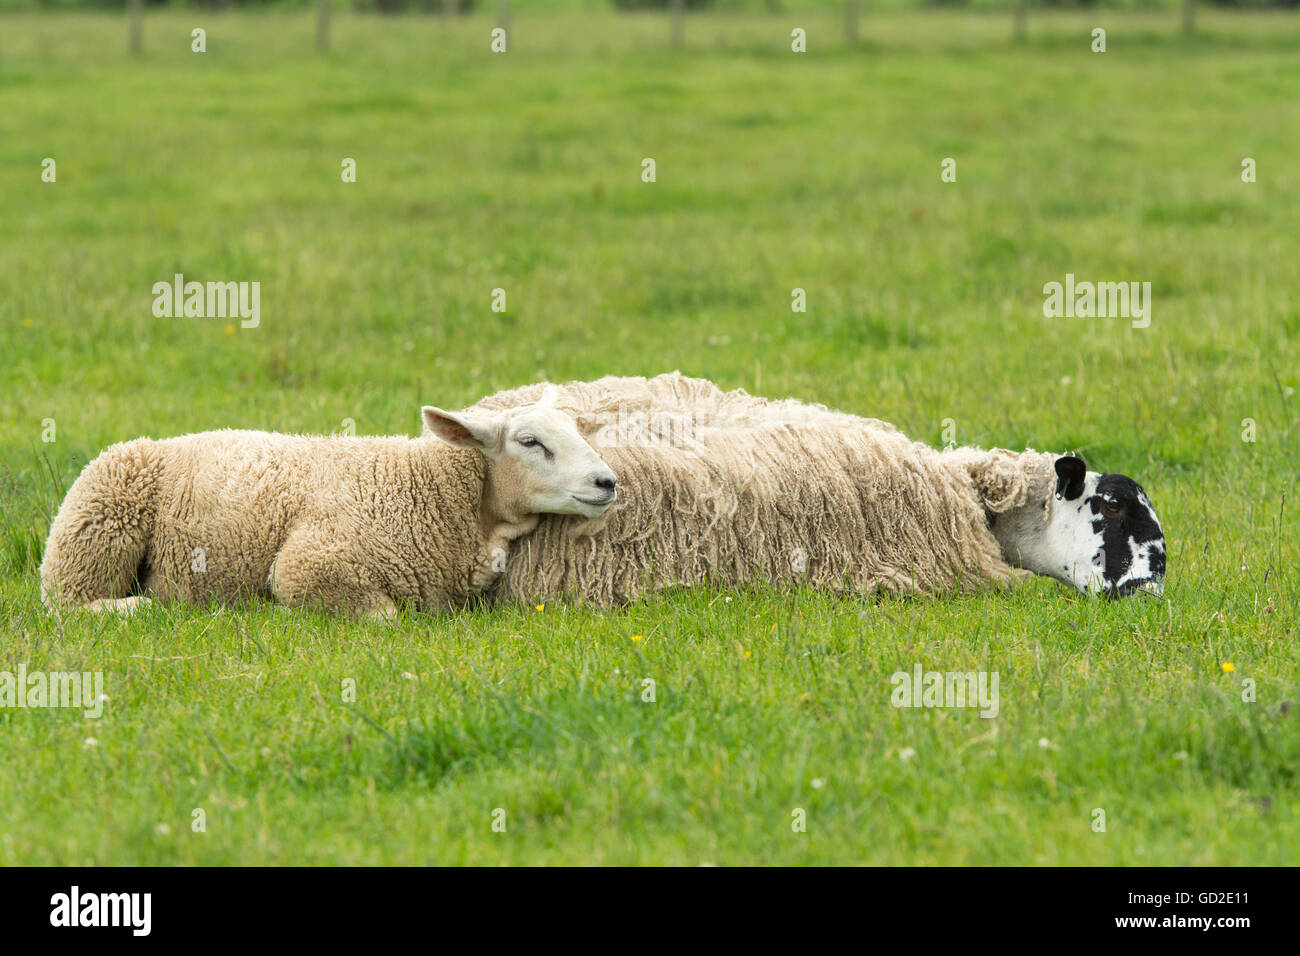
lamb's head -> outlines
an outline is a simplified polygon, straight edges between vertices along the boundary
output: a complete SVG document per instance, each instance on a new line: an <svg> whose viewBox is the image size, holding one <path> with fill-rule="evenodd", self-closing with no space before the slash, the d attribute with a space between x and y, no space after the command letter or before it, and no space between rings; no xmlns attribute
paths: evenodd
<svg viewBox="0 0 1300 956"><path fill-rule="evenodd" d="M479 451L489 460L489 505L499 519L513 523L540 514L563 514L599 517L616 501L616 476L596 452L581 436L574 418L554 407L556 392L549 388L538 403L508 409L491 415L463 412L447 412L429 405L421 409L427 430L447 443Z"/></svg>
<svg viewBox="0 0 1300 956"><path fill-rule="evenodd" d="M1066 456L1055 459L1055 485L1049 494L996 517L993 530L1009 559L1023 568L1057 579L1085 593L1119 597L1137 593L1162 594L1166 562L1164 534L1149 497L1139 485L1126 475L1090 472L1081 458Z"/></svg>

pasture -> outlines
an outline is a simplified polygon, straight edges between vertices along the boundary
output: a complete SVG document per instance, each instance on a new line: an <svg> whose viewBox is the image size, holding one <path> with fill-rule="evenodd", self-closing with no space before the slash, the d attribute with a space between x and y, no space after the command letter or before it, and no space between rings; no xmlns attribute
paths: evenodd
<svg viewBox="0 0 1300 956"><path fill-rule="evenodd" d="M9 14L0 27L0 671L103 671L107 700L98 720L76 709L0 707L0 864L1286 864L1300 854L1300 619L1296 484L1300 363L1300 17L1202 13L1197 37L1181 38L1173 11L1034 15L1028 43L1012 42L1009 15L911 12L863 16L861 45L846 48L835 11L689 18L686 50L669 52L664 17L516 11L508 54L489 52L491 19L337 17L329 54L316 54L311 14L148 13L144 56L128 57L122 16ZM516 384L675 370L771 396L791 395L891 421L917 440L1080 452L1094 469L1132 474L1153 497L1170 545L1165 600L1089 601L1041 578L1007 593L957 594L926 601L751 590L665 594L616 612L552 603L365 624L256 603L222 610L158 606L132 619L43 611L36 572L50 517L83 464L112 441L225 427L415 435L421 403L456 408ZM891 673L924 669L999 672L1000 712L892 707ZM1066 277L1152 283L1150 326L1119 318L1045 318L1042 286ZM155 317L151 287L173 277L261 283L261 321ZM808 53L790 52L794 26L808 30ZM1108 52L1090 52L1093 27L1107 28ZM190 52L192 28L207 29L207 53ZM807 312L791 311L792 289L806 290Z"/></svg>

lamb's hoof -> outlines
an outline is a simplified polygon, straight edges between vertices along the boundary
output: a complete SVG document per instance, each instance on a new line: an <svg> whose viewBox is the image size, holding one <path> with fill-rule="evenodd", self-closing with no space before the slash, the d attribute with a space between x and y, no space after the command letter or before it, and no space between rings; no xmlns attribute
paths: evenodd
<svg viewBox="0 0 1300 956"><path fill-rule="evenodd" d="M150 598L143 596L138 595L129 597L116 599L100 599L89 603L86 608L97 613L117 613L129 616L135 613L137 609L148 607L152 602Z"/></svg>
<svg viewBox="0 0 1300 956"><path fill-rule="evenodd" d="M398 616L398 610L396 604L388 598L383 598L381 602L371 609L364 617L369 620L383 623L395 621Z"/></svg>

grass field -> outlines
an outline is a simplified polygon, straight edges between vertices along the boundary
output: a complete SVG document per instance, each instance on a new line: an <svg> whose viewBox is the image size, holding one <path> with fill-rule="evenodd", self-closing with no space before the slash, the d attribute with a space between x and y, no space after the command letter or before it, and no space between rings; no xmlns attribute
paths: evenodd
<svg viewBox="0 0 1300 956"><path fill-rule="evenodd" d="M98 721L71 709L0 709L0 864L579 863L1282 864L1300 854L1297 433L1300 347L1300 17L1201 15L1201 35L1183 41L1173 15L1097 13L1033 17L1029 43L1013 44L1008 16L908 14L863 19L861 47L843 47L837 14L690 19L687 51L669 54L662 17L516 16L508 55L488 52L489 19L337 19L332 53L316 55L310 15L149 14L144 57L128 58L121 17L14 15L0 21L0 671L103 670L109 702ZM504 607L367 625L263 605L223 609L155 608L131 620L42 611L36 572L49 519L79 468L109 442L228 426L311 432L416 433L421 402L458 408L504 386L677 369L766 395L791 395L886 419L936 445L949 418L961 443L1081 451L1094 468L1133 474L1154 498L1170 544L1166 600L1086 601L1043 579L1009 593L851 601L810 593L722 592L665 595L613 614L574 606ZM261 282L261 325L153 317L151 285L179 271L189 279ZM1044 318L1042 286L1065 276L1152 282L1152 321ZM1001 713L891 707L890 674L926 669L998 671ZM790 53L791 27L808 29L809 53ZM1089 52L1092 27L1108 28L1108 53ZM206 54L190 53L192 27L208 29ZM957 183L940 182L943 158L957 159ZM792 288L807 290L808 312L791 312ZM1257 160L1258 182L1241 181L1242 158ZM357 160L357 183L340 181L343 158ZM657 160L657 182L640 181L644 157ZM57 160L57 182L41 182L43 158ZM507 312L489 309L496 287L507 289Z"/></svg>

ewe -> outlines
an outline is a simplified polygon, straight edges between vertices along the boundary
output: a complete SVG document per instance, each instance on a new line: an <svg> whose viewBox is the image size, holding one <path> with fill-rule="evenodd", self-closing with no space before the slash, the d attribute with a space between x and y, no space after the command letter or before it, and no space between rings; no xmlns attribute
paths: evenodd
<svg viewBox="0 0 1300 956"><path fill-rule="evenodd" d="M561 387L556 406L575 415L580 430L619 473L623 506L592 522L548 517L532 535L516 540L496 593L519 601L568 595L607 605L634 599L642 590L703 584L803 583L836 591L931 593L942 589L1010 581L1029 572L1050 576L1084 592L1121 596L1140 591L1162 593L1166 544L1147 494L1126 476L1088 472L1081 459L1040 453L964 448L942 452L908 439L891 425L789 400L770 401L675 373L650 379L613 377ZM544 388L538 384L483 399L473 410L498 412L533 400Z"/></svg>
<svg viewBox="0 0 1300 956"><path fill-rule="evenodd" d="M389 617L402 602L430 611L463 604L491 584L502 567L508 542L536 526L540 512L597 517L615 500L615 475L577 431L573 418L553 408L554 391L495 416L422 408L426 437L313 437L227 429L156 441L145 438L114 445L86 466L68 493L51 527L41 568L42 600L128 612L151 597L189 602L230 601L245 594L379 617Z"/></svg>

